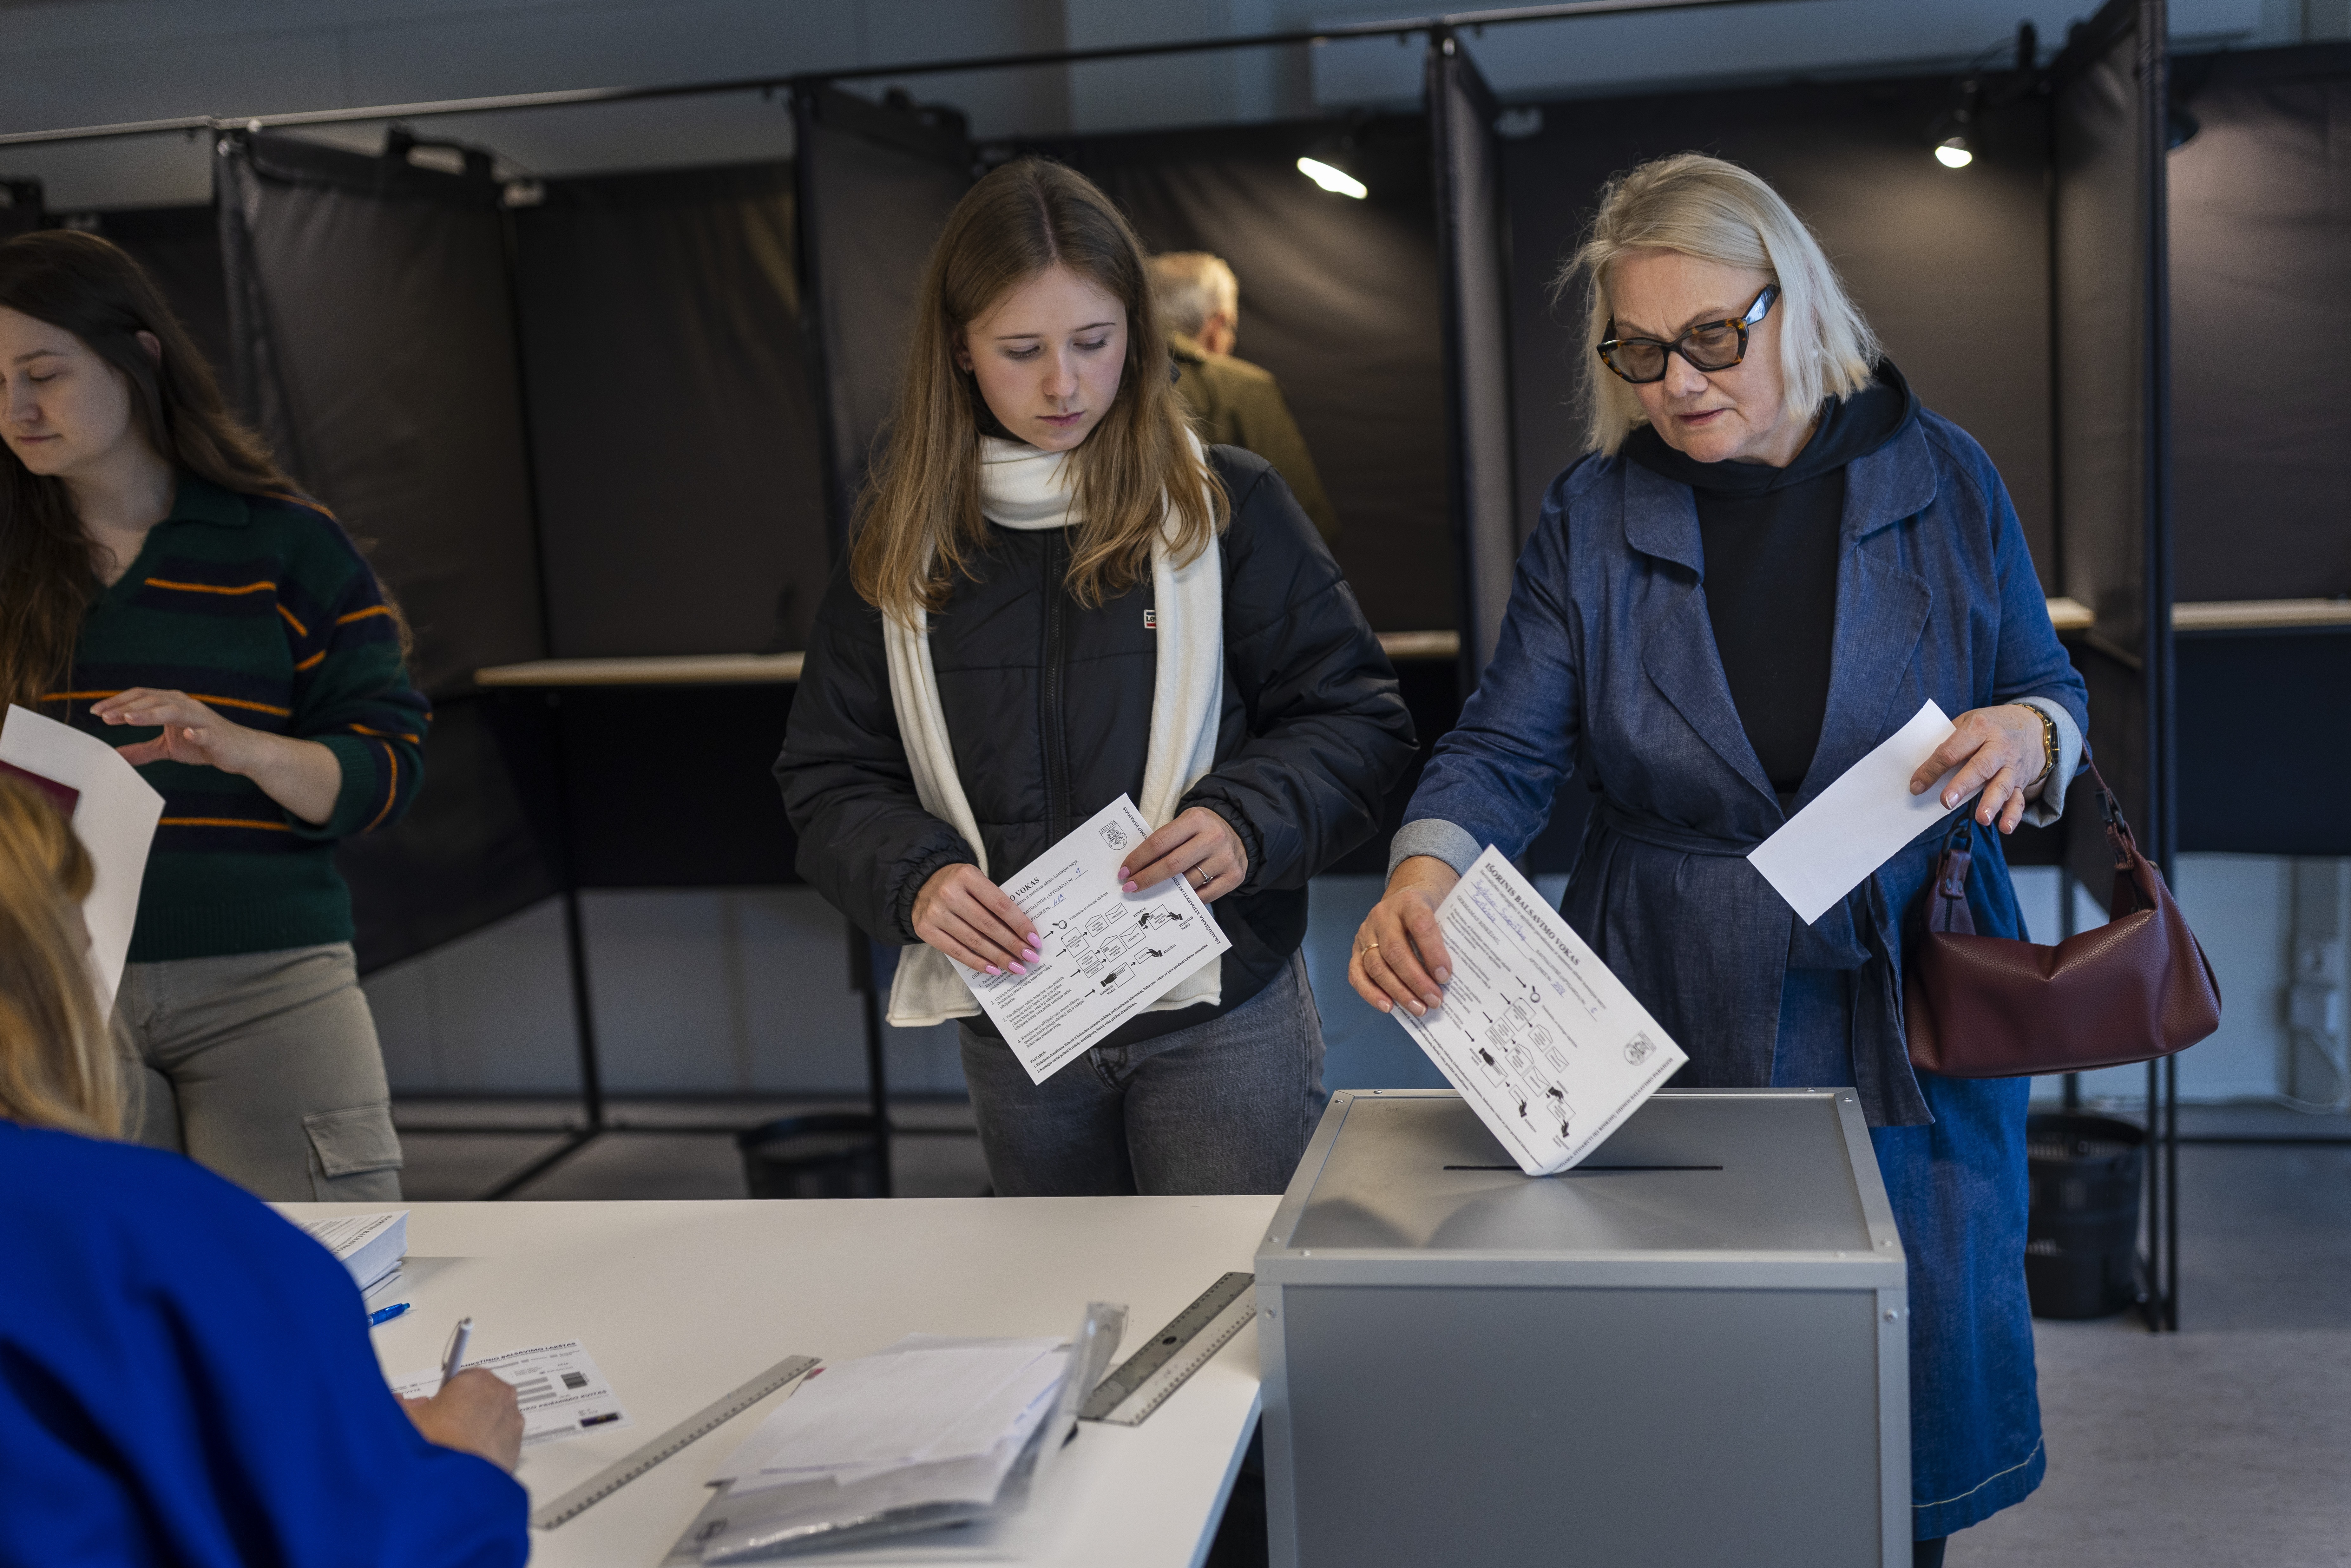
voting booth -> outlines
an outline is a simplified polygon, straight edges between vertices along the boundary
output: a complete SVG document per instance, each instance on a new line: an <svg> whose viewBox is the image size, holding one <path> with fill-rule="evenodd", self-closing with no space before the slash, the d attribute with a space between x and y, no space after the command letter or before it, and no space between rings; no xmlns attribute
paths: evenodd
<svg viewBox="0 0 2351 1568"><path fill-rule="evenodd" d="M1278 1568L1374 1568L1440 1563L1711 1563L1830 1568L1910 1563L1908 1310L1903 1251L1859 1106L1848 1090L1661 1092L1583 1163L1552 1177L1524 1176L1459 1096L1438 1091L1343 1092L1335 1095L1256 1256L1270 1557Z"/></svg>

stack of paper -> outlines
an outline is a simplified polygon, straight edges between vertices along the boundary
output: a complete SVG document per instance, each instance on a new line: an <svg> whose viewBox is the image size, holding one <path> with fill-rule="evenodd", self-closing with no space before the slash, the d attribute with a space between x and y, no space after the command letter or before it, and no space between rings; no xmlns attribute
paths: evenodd
<svg viewBox="0 0 2351 1568"><path fill-rule="evenodd" d="M299 1220L300 1228L343 1262L363 1292L370 1291L396 1271L405 1256L407 1211Z"/></svg>
<svg viewBox="0 0 2351 1568"><path fill-rule="evenodd" d="M876 1355L830 1365L771 1414L717 1473L737 1493L814 1482L847 1486L871 1481L894 1471L922 1469L926 1500L987 1502L1059 1387L1068 1354L1058 1340L972 1340L913 1334Z"/></svg>

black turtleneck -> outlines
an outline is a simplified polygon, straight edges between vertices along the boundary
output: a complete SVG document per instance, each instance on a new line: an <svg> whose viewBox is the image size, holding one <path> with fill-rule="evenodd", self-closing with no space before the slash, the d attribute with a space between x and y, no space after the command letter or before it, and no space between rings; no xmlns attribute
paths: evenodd
<svg viewBox="0 0 2351 1568"><path fill-rule="evenodd" d="M1669 446L1653 428L1644 424L1628 436L1623 452L1640 465L1694 490L1702 546L1702 580L1709 620L1741 727L1783 807L1792 803L1817 748L1828 699L1846 465L1880 448L1916 416L1917 402L1891 361L1880 361L1874 383L1845 400L1825 403L1815 433L1786 468L1734 461L1699 463Z"/></svg>

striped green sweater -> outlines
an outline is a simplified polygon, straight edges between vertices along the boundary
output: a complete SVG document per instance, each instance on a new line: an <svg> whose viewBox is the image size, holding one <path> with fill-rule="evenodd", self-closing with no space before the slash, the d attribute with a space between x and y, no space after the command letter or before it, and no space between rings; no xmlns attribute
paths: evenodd
<svg viewBox="0 0 2351 1568"><path fill-rule="evenodd" d="M154 727L109 727L90 717L90 704L135 685L183 691L239 725L323 743L340 761L344 783L329 821L317 827L297 819L249 780L205 767L162 761L139 769L166 800L148 866L129 958L139 963L347 942L353 931L348 890L332 862L337 841L396 821L416 794L430 706L407 678L392 615L349 536L326 510L297 497L235 494L183 476L171 517L152 529L131 567L102 593L83 624L67 690L44 695L41 710L119 747L153 737Z"/></svg>

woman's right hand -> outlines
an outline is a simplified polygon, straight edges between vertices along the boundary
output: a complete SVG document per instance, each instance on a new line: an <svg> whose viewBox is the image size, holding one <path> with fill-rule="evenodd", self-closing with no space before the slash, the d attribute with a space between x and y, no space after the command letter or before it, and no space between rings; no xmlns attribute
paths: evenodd
<svg viewBox="0 0 2351 1568"><path fill-rule="evenodd" d="M1447 863L1432 856L1415 855L1399 863L1383 897L1358 929L1348 979L1361 997L1384 1012L1402 1004L1416 1018L1441 1002L1441 988L1450 980L1450 962L1437 921L1436 909L1460 877Z"/></svg>
<svg viewBox="0 0 2351 1568"><path fill-rule="evenodd" d="M402 1408L425 1438L440 1446L475 1454L512 1473L518 1461L524 1426L515 1388L485 1368L474 1367L458 1372L428 1398L402 1399Z"/></svg>
<svg viewBox="0 0 2351 1568"><path fill-rule="evenodd" d="M1037 960L1042 944L1029 919L1005 893L969 862L957 862L933 873L918 893L913 907L913 925L919 939L970 968L994 976L1007 970L1020 976Z"/></svg>

